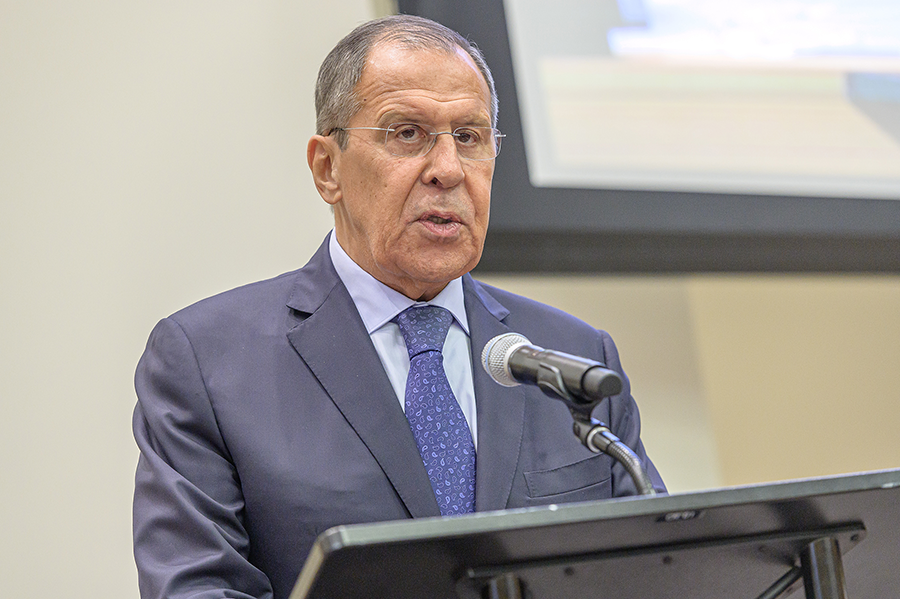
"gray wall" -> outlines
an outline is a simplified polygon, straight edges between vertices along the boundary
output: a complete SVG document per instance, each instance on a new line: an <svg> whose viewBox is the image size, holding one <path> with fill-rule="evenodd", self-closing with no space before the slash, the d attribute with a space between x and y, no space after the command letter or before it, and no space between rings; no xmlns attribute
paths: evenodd
<svg viewBox="0 0 900 599"><path fill-rule="evenodd" d="M218 0L86 0L82 2L0 0L0 397L4 413L0 421L0 510L5 520L0 569L4 597L138 597L130 541L131 486L137 454L131 435L132 373L150 330L158 319L191 302L221 290L300 266L330 229L331 215L312 187L305 163L305 144L313 129L312 87L316 69L330 46L355 24L384 10L385 1L337 0L328 3ZM677 277L533 278L493 276L491 281L551 302L613 332L643 411L646 442L673 490L683 490L900 465L894 430L900 420L900 277ZM838 425L850 431L852 442L836 431Z"/></svg>

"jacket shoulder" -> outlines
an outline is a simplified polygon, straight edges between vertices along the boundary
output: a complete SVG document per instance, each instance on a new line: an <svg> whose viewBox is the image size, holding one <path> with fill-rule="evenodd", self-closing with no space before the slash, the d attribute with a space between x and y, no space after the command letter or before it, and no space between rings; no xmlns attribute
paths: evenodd
<svg viewBox="0 0 900 599"><path fill-rule="evenodd" d="M288 304L296 286L300 270L295 270L271 278L250 283L222 292L198 301L171 314L166 320L175 323L191 338L197 341L252 336L259 334L280 334L296 320Z"/></svg>
<svg viewBox="0 0 900 599"><path fill-rule="evenodd" d="M486 293L509 311L506 321L511 328L520 323L531 328L557 328L561 334L575 334L596 336L600 331L590 324L558 308L549 305L480 281L473 281L482 293Z"/></svg>

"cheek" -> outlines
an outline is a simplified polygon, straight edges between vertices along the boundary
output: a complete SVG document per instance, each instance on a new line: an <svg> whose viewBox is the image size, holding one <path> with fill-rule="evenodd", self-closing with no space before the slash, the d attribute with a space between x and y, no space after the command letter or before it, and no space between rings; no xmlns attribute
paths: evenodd
<svg viewBox="0 0 900 599"><path fill-rule="evenodd" d="M396 236L396 231L401 220L406 198L409 192L409 186L402 183L408 178L393 170L374 164L368 164L366 169L360 169L355 174L353 187L348 189L348 202L353 204L355 218L361 227L366 229L369 237L383 239Z"/></svg>
<svg viewBox="0 0 900 599"><path fill-rule="evenodd" d="M413 210L415 207L410 199L414 194L415 187L418 181L418 174L409 172L398 168L388 173L379 184L378 190L379 196L377 202L378 217L388 226L399 227L403 222L408 210Z"/></svg>
<svg viewBox="0 0 900 599"><path fill-rule="evenodd" d="M409 186L400 185L399 182L389 183L380 185L371 197L366 199L369 203L367 207L367 215L369 219L367 225L370 237L379 240L385 251L389 251L393 247L401 247L401 243L408 231L407 223L412 217L406 212L412 208L408 200L410 191ZM407 247L401 251L408 251Z"/></svg>
<svg viewBox="0 0 900 599"><path fill-rule="evenodd" d="M476 179L470 188L470 193L478 222L486 225L489 216L491 187L491 177L488 175Z"/></svg>

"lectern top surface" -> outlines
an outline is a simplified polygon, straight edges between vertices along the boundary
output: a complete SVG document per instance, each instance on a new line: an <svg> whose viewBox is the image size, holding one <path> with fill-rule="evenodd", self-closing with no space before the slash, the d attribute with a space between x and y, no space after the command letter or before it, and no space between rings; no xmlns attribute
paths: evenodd
<svg viewBox="0 0 900 599"><path fill-rule="evenodd" d="M568 597L570 590L596 588L600 597L615 588L617 598L691 596L695 599L721 597L721 584L733 590L745 586L747 591L726 596L756 598L795 563L796 551L815 536L828 535L836 537L843 553L849 595L855 599L881 599L900 586L900 569L892 567L900 517L900 470L884 471L672 495L480 513L455 518L435 518L337 527L326 532L317 540L290 599L341 597L391 598L428 597L433 599L477 596L477 584L490 573L514 572L528 583L533 597Z"/></svg>

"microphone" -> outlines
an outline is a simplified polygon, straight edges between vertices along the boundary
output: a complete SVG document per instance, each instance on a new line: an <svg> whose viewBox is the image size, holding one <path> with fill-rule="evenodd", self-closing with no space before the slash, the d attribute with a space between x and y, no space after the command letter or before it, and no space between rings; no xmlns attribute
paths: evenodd
<svg viewBox="0 0 900 599"><path fill-rule="evenodd" d="M523 383L536 385L547 394L560 399L568 405L573 418L573 433L593 453L605 453L620 463L632 478L639 494L652 496L656 493L639 457L605 425L590 416L591 409L604 398L619 394L622 389L622 381L619 375L600 362L532 345L526 337L516 333L506 333L493 338L483 348L482 363L489 376L500 385L511 387Z"/></svg>
<svg viewBox="0 0 900 599"><path fill-rule="evenodd" d="M484 347L482 354L482 364L492 379L500 385L511 387L522 383L536 385L546 392L550 392L578 406L598 403L601 399L621 393L622 381L619 375L600 362L557 351L549 350L531 344L527 338L517 333L506 333L493 338Z"/></svg>

